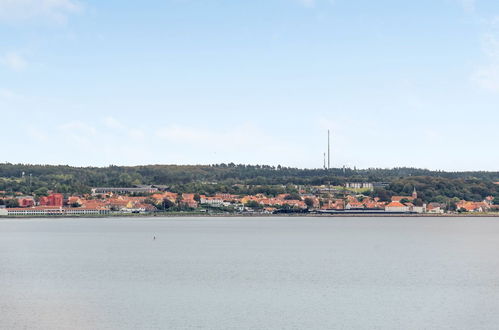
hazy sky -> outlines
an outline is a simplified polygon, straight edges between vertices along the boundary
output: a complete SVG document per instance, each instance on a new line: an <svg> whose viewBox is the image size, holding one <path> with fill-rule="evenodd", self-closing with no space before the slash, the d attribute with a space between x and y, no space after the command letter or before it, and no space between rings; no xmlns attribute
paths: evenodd
<svg viewBox="0 0 499 330"><path fill-rule="evenodd" d="M249 0L245 1L193 0L0 0L0 106L1 136L0 162L13 162L82 165L129 165L154 163L201 164L228 162L313 167L321 167L328 127L332 130L332 166L383 167L412 166L436 169L463 170L472 169L499 170L499 0Z"/></svg>

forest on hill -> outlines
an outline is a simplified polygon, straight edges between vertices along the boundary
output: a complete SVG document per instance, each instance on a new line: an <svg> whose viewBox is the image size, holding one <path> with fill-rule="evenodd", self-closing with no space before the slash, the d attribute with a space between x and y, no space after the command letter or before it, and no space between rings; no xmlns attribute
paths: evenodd
<svg viewBox="0 0 499 330"><path fill-rule="evenodd" d="M388 184L384 190L376 192L382 195L410 194L415 186L424 201L442 201L446 198L456 198L470 200L481 200L487 196L499 196L499 186L494 182L499 182L499 172L448 172L414 168L370 169L333 168L328 170L320 169L303 169L279 166L228 164L200 165L155 165L133 166L83 167L2 163L0 167L0 190L8 192L22 192L28 194L38 191L51 190L68 194L79 194L88 193L92 187L130 187L138 185L167 185L172 191L208 193L223 192L244 194L263 192L271 195L296 189L296 185L308 186L329 184L333 186L340 186L347 182L382 182Z"/></svg>

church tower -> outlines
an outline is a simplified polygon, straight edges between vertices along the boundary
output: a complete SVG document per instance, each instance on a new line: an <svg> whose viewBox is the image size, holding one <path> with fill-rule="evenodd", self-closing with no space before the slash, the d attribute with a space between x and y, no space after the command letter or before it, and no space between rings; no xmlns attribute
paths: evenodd
<svg viewBox="0 0 499 330"><path fill-rule="evenodd" d="M416 188L415 186L412 194L412 198L415 199L419 198L418 197L417 190L416 192Z"/></svg>

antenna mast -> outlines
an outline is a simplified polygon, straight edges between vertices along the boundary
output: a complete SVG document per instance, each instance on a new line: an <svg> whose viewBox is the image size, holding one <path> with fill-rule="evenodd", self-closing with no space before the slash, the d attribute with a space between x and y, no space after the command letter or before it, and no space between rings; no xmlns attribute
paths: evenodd
<svg viewBox="0 0 499 330"><path fill-rule="evenodd" d="M329 171L330 167L330 131L328 128L328 164L327 168Z"/></svg>

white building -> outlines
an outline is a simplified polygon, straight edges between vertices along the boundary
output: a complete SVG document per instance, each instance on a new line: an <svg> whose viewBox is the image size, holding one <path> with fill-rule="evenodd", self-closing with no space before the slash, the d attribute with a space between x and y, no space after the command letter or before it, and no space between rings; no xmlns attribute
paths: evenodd
<svg viewBox="0 0 499 330"><path fill-rule="evenodd" d="M444 205L442 205L438 203L429 203L428 208L427 206L427 211L428 213L437 214L443 214L444 212Z"/></svg>
<svg viewBox="0 0 499 330"><path fill-rule="evenodd" d="M46 207L33 207L31 208L11 208L5 209L8 216L54 216L77 215L100 215L109 214L109 209L98 209L76 208L68 208Z"/></svg>
<svg viewBox="0 0 499 330"><path fill-rule="evenodd" d="M422 205L424 206L412 206L414 207L410 208L410 211L417 213L425 213L426 211L426 205Z"/></svg>
<svg viewBox="0 0 499 330"><path fill-rule="evenodd" d="M357 189L366 189L373 190L374 188L373 183L363 182L348 182L350 183L346 183L345 186L346 188Z"/></svg>
<svg viewBox="0 0 499 330"><path fill-rule="evenodd" d="M410 211L409 207L399 202L398 202L395 201L390 203L385 206L385 211L388 212L408 212Z"/></svg>
<svg viewBox="0 0 499 330"><path fill-rule="evenodd" d="M99 215L108 214L111 212L107 209L97 209L77 208L66 208L65 210L64 208L65 215Z"/></svg>
<svg viewBox="0 0 499 330"><path fill-rule="evenodd" d="M207 205L215 207L220 207L225 205L223 199L218 197L209 197L201 196L200 201L201 204ZM230 204L229 202L228 204Z"/></svg>

